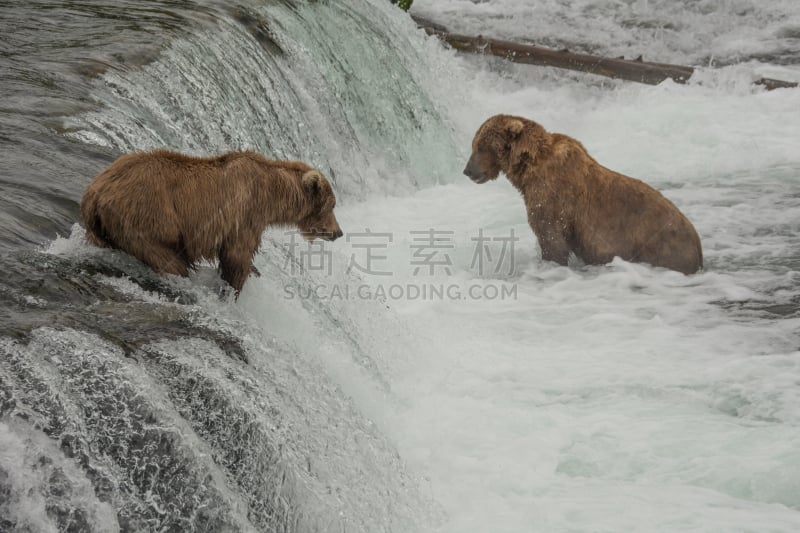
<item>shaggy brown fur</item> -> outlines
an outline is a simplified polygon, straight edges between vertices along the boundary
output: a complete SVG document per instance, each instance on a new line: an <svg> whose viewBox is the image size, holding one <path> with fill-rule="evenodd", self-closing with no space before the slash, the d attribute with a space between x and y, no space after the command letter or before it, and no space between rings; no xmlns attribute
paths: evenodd
<svg viewBox="0 0 800 533"><path fill-rule="evenodd" d="M565 135L548 133L538 124L525 118L505 115L496 115L484 122L473 139L471 156L464 173L476 183L485 183L503 172L524 197L530 226L539 240L543 258L566 266L570 251L588 264L607 263L617 256L629 261L643 262L689 274L698 271L703 266L701 243L693 225L670 201L645 183L605 168L590 156L580 142Z"/></svg>
<svg viewBox="0 0 800 533"><path fill-rule="evenodd" d="M254 152L233 152L210 158L193 157L165 150L122 155L90 183L81 200L81 213L89 240L96 245L120 249L139 259L158 272L187 276L197 261L218 259L222 277L239 293L251 271L253 258L266 227L276 225L296 225L306 239L334 240L343 234L334 215L335 197L332 187L323 175L302 162L269 160Z"/></svg>

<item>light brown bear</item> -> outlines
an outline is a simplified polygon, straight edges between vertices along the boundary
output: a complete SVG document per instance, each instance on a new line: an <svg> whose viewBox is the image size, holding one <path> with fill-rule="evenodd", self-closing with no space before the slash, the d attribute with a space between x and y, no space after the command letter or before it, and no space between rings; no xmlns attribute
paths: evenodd
<svg viewBox="0 0 800 533"><path fill-rule="evenodd" d="M270 160L255 152L233 152L207 158L188 156L165 149L122 155L91 182L84 193L80 207L88 239L98 246L115 248L126 252L144 262L157 272L186 276L198 261L218 259L222 278L232 286L238 295L251 271L253 258L259 247L262 233L268 226L295 225L306 239L320 238L332 241L343 235L334 214L335 198L331 185L323 175L302 162Z"/></svg>
<svg viewBox="0 0 800 533"><path fill-rule="evenodd" d="M579 141L562 134L550 133L533 121L517 116L495 115L482 124L472 141L472 154L463 173L479 184L497 178L502 171L524 197L529 223L540 244L543 259L566 265L570 251L588 264L604 264L618 256L628 261L643 262L689 274L697 272L703 265L700 239L693 225L668 199L645 183L605 168L592 158Z"/></svg>

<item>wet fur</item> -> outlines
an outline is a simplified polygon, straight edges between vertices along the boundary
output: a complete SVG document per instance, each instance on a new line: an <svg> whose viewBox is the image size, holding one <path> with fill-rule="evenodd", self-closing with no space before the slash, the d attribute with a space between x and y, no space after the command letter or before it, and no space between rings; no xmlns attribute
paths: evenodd
<svg viewBox="0 0 800 533"><path fill-rule="evenodd" d="M580 142L566 135L548 133L542 126L525 118L506 115L496 115L487 120L477 131L472 144L472 154L464 172L478 184L494 179L503 171L524 198L530 226L539 240L543 258L566 266L570 251L588 264L604 264L618 256L628 261L643 262L689 274L696 272L703 267L701 242L695 228L673 203L647 184L604 167L592 158Z"/></svg>
<svg viewBox="0 0 800 533"><path fill-rule="evenodd" d="M258 249L263 231L269 226L294 225L308 238L321 237L333 240L342 234L333 213L335 198L332 187L320 173L302 162L270 160L254 152L233 152L210 158L194 157L164 150L123 155L95 178L86 189L80 205L88 239L95 245L120 249L139 259L158 272L185 276L201 260L219 260L221 276L239 293L251 271L253 258Z"/></svg>

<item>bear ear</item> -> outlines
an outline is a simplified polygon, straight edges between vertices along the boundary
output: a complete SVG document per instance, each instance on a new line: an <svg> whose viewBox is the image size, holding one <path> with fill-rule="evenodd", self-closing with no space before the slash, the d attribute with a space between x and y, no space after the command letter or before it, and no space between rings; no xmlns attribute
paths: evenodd
<svg viewBox="0 0 800 533"><path fill-rule="evenodd" d="M306 172L302 175L301 182L303 189L309 193L315 194L319 192L321 187L322 181L322 176L317 170L311 170Z"/></svg>
<svg viewBox="0 0 800 533"><path fill-rule="evenodd" d="M524 124L522 120L516 119L511 119L508 123L506 127L507 131L511 133L513 137L518 137L524 128Z"/></svg>

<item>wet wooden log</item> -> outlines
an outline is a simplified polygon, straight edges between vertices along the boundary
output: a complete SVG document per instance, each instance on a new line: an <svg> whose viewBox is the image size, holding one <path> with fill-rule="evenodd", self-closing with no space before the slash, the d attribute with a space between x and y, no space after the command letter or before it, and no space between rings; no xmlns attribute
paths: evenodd
<svg viewBox="0 0 800 533"><path fill-rule="evenodd" d="M693 67L643 61L641 57L630 60L570 52L566 50L559 51L547 48L480 36L470 36L451 33L442 26L419 17L413 18L428 34L437 36L458 51L497 56L513 62L567 69L647 84L656 85L667 79L671 79L678 83L686 83L695 71ZM769 90L798 87L798 83L765 78L754 81Z"/></svg>

